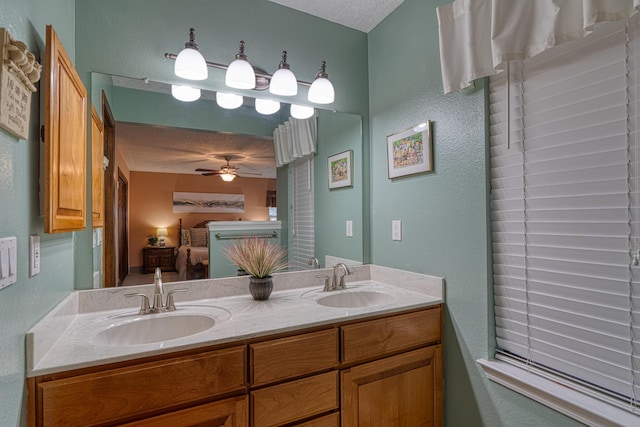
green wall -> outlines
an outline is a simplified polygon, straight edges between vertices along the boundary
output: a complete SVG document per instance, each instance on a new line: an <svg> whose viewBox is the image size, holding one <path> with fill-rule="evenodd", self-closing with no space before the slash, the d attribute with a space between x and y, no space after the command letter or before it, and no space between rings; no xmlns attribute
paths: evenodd
<svg viewBox="0 0 640 427"><path fill-rule="evenodd" d="M18 275L16 283L0 291L0 426L26 425L25 350L24 343L26 331L40 319L73 289L74 261L74 234L48 235L43 234L43 217L39 215L38 186L40 144L38 134L40 118L39 99L41 91L32 95L30 131L28 140L20 140L0 129L0 237L16 236L18 249ZM26 43L31 51L44 60L45 26L50 23L54 26L72 60L75 52L74 11L74 0L3 0L0 10L0 27L6 27L13 37ZM41 238L41 273L33 278L28 278L28 238L29 234L39 234Z"/></svg>
<svg viewBox="0 0 640 427"><path fill-rule="evenodd" d="M88 86L91 70L166 81L172 72L161 55L166 51L177 52L185 42L189 26L195 26L202 50L210 60L228 63L241 37L245 39L251 61L271 71L277 65L280 50L287 48L291 65L301 78L311 79L321 59L328 60L328 72L339 94L336 109L363 115L365 145L362 152L364 216L364 256L379 264L446 277L445 356L445 417L447 426L573 426L579 424L526 398L486 380L474 360L492 355L494 342L489 249L487 167L485 147L485 87L444 96L441 88L435 8L449 0L408 0L368 35L310 17L264 0L225 1L113 0L4 0L0 12L0 25L8 28L14 37L27 43L32 51L44 52L45 24L53 24ZM17 236L19 261L18 282L0 293L0 426L24 425L26 421L24 333L74 288L74 284L91 281L91 231L50 236L43 234L43 219L38 213L39 94L33 95L30 137L26 142L0 131L0 236ZM435 173L389 180L386 169L386 136L427 119L433 120ZM41 275L28 279L27 235L36 233L42 235ZM403 241L391 242L391 219L403 220ZM209 84L220 87L222 74L212 73Z"/></svg>
<svg viewBox="0 0 640 427"><path fill-rule="evenodd" d="M371 247L372 263L446 277L445 350L445 418L447 426L536 426L570 426L579 424L564 416L487 380L474 360L492 356L494 340L489 247L487 161L485 149L485 89L481 82L477 89L443 96L440 69L436 7L451 1L405 0L403 4L369 34L371 189ZM386 136L425 120L433 120L433 148L435 169L433 173L389 180L387 174ZM394 218L402 220L402 242L391 241L391 222Z"/></svg>

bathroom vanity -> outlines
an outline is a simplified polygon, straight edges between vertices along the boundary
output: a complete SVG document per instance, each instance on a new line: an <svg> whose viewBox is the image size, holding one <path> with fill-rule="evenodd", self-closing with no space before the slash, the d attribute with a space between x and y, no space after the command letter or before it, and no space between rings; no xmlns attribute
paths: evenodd
<svg viewBox="0 0 640 427"><path fill-rule="evenodd" d="M281 274L274 279L276 290L268 301L255 302L246 294L201 299L213 289L239 292L247 285L239 278L211 280L187 284L193 288L181 295L176 312L155 314L150 316L199 316L210 311L216 320L215 325L201 332L164 341L138 342L108 341L104 332L146 319L131 313L132 308L102 311L73 312L72 306L99 305L119 299L119 290L101 296L77 294L39 323L27 337L30 365L28 379L30 426L79 425L176 426L184 425L243 426L333 426L442 425L442 279L373 266L356 267L355 280L343 291L323 292L318 286L298 288L300 283L308 285L320 271ZM353 306L359 297L354 294L382 296L363 306ZM354 298L332 297L339 292L350 293ZM39 334L60 330L58 338Z"/></svg>

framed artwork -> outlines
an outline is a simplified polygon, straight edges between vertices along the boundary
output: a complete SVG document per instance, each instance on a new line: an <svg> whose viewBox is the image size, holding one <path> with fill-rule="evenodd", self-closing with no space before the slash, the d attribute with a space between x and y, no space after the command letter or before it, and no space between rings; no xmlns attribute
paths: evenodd
<svg viewBox="0 0 640 427"><path fill-rule="evenodd" d="M190 213L239 213L244 212L245 208L244 201L244 194L230 194L208 193L173 192L173 213L181 213L185 212Z"/></svg>
<svg viewBox="0 0 640 427"><path fill-rule="evenodd" d="M328 157L328 171L329 189L353 186L352 169L352 164L353 150L348 150Z"/></svg>
<svg viewBox="0 0 640 427"><path fill-rule="evenodd" d="M431 138L431 122L428 121L388 136L387 141L388 167L388 177L391 179L403 176L428 172L433 172L433 162Z"/></svg>

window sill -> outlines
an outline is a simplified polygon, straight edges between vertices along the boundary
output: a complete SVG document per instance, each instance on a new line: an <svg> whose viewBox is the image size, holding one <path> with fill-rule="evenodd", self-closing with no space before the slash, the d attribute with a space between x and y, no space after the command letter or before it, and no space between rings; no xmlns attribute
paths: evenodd
<svg viewBox="0 0 640 427"><path fill-rule="evenodd" d="M509 363L495 359L477 359L487 378L549 407L559 412L590 426L640 426L640 415L634 414L607 402L597 399L569 386L541 376Z"/></svg>

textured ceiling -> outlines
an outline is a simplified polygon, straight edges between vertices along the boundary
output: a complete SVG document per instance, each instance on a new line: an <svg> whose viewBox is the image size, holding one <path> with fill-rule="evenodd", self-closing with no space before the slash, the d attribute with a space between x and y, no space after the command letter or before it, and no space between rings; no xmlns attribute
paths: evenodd
<svg viewBox="0 0 640 427"><path fill-rule="evenodd" d="M275 3L301 11L324 19L333 22L368 33L387 16L397 8L405 0L268 0Z"/></svg>
<svg viewBox="0 0 640 427"><path fill-rule="evenodd" d="M224 156L231 156L230 165L238 167L238 175L254 178L276 178L276 171L273 142L267 138L225 133L118 122L116 128L116 143L131 171L167 173L196 174L195 168L218 169L225 163Z"/></svg>

